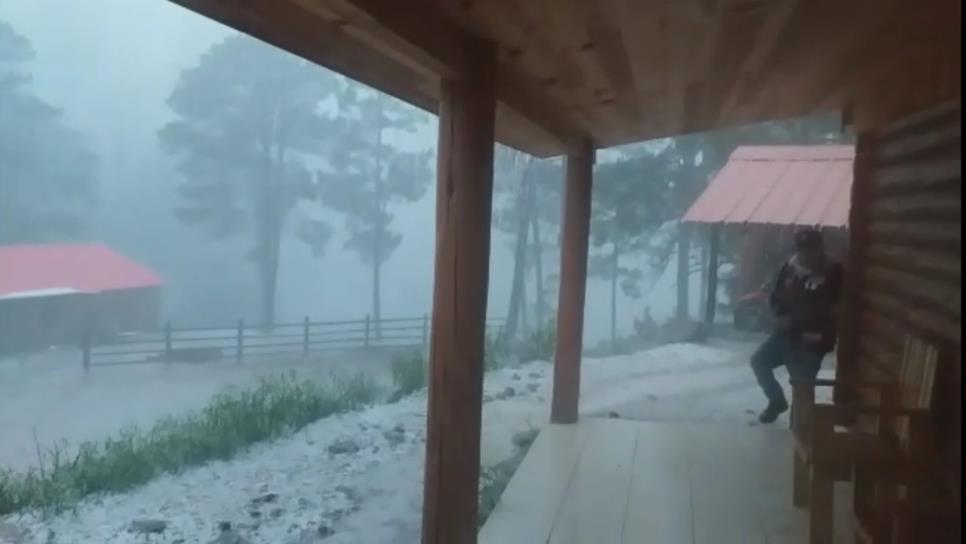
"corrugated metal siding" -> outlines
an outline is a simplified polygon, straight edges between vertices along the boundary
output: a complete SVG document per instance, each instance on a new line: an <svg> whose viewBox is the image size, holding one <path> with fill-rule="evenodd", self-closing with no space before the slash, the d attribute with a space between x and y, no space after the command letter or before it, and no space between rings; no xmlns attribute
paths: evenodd
<svg viewBox="0 0 966 544"><path fill-rule="evenodd" d="M961 492L961 249L961 109L958 103L911 117L878 132L861 136L857 143L850 223L852 236L848 263L847 304L839 355L841 372L866 377L895 376L900 366L904 336L909 332L940 348L940 360L933 403L944 461L938 467L940 479L953 485L957 501Z"/></svg>
<svg viewBox="0 0 966 544"><path fill-rule="evenodd" d="M852 179L854 148L849 145L817 145L813 146L752 146L740 147L733 152L728 161L682 218L684 222L706 223L821 226L835 228L847 227Z"/></svg>

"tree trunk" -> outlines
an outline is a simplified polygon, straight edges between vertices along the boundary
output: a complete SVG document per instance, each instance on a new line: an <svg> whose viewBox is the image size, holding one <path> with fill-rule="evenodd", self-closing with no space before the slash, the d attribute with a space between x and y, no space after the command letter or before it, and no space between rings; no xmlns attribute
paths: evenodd
<svg viewBox="0 0 966 544"><path fill-rule="evenodd" d="M700 280L701 284L699 301L703 301L707 300L708 273L709 269L709 245L706 243L701 244Z"/></svg>
<svg viewBox="0 0 966 544"><path fill-rule="evenodd" d="M611 346L612 350L616 350L617 344L617 330L616 326L617 316L617 300L619 273L619 252L618 245L614 242L612 254L611 285L611 312L610 316L611 336Z"/></svg>
<svg viewBox="0 0 966 544"><path fill-rule="evenodd" d="M531 331L528 306L526 280L525 273L522 280L521 279L519 298L519 329L520 333L523 337L527 337ZM526 269L526 250L524 253L524 263L523 268Z"/></svg>
<svg viewBox="0 0 966 544"><path fill-rule="evenodd" d="M533 249L533 259L535 271L535 321L538 331L547 325L546 313L546 305L543 281L543 270L542 266L543 248L541 238L539 220L535 213L532 219L533 240L531 246Z"/></svg>
<svg viewBox="0 0 966 544"><path fill-rule="evenodd" d="M382 175L382 145L383 129L382 122L383 116L382 97L380 93L376 98L378 107L377 113L378 117L376 139L376 145L374 155L374 176L373 180L374 194L377 204L374 208L378 216L374 218L373 255L373 266L372 308L375 338L382 339L381 318L381 275L382 245L384 234L384 227L382 223L383 214Z"/></svg>
<svg viewBox="0 0 966 544"><path fill-rule="evenodd" d="M514 270L506 324L503 341L506 344L515 339L518 331L520 312L520 306L522 301L526 251L529 228L529 222L526 210L526 192L530 167L528 162L523 174L517 197L517 237L514 255Z"/></svg>
<svg viewBox="0 0 966 544"><path fill-rule="evenodd" d="M682 321L688 319L690 312L689 298L690 258L690 248L691 250L690 237L691 233L688 225L681 223L679 227L677 255L677 295L676 318Z"/></svg>
<svg viewBox="0 0 966 544"><path fill-rule="evenodd" d="M277 128L277 117L273 115L267 136L262 142L264 165L263 179L259 180L262 196L256 204L256 256L261 286L261 325L267 331L274 329L278 270L281 240L282 222L285 214L281 207L280 180L284 180L284 148L278 140Z"/></svg>

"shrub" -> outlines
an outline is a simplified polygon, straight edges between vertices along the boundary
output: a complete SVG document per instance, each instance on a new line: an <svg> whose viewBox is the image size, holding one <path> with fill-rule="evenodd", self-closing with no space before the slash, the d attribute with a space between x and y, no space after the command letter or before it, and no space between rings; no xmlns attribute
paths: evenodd
<svg viewBox="0 0 966 544"><path fill-rule="evenodd" d="M423 389L427 384L427 361L422 353L416 350L395 355L391 360L391 371L395 390L389 401L394 402L404 397Z"/></svg>
<svg viewBox="0 0 966 544"><path fill-rule="evenodd" d="M545 326L534 331L519 344L517 350L520 356L521 362L529 362L539 360L544 361L548 361L552 359L554 355L556 346L556 330L554 322L550 322Z"/></svg>
<svg viewBox="0 0 966 544"><path fill-rule="evenodd" d="M162 473L173 473L214 460L227 459L256 443L273 439L298 430L315 421L336 413L360 408L376 400L378 392L373 380L361 374L348 380L335 382L330 388L313 381L301 381L292 373L261 381L254 389L238 390L230 389L216 395L208 405L198 413L163 419L146 431L132 427L102 441L82 443L74 456L68 458L66 443L60 443L39 458L39 467L20 473L0 470L0 515L33 508L48 512L59 512L86 496L97 493L125 491L145 483Z"/></svg>
<svg viewBox="0 0 966 544"><path fill-rule="evenodd" d="M503 342L497 337L491 336L487 336L485 341L484 352L484 368L486 372L497 370L503 368L508 364L510 355L508 350Z"/></svg>
<svg viewBox="0 0 966 544"><path fill-rule="evenodd" d="M510 480L523 460L539 432L536 428L516 434L513 438L513 442L516 447L514 454L509 458L489 468L482 468L480 480L478 527L482 527L499 500Z"/></svg>
<svg viewBox="0 0 966 544"><path fill-rule="evenodd" d="M630 337L618 337L613 341L609 339L599 341L596 345L585 350L585 355L591 357L607 357L619 355L627 355L632 353L637 350L639 345L644 345L643 341Z"/></svg>

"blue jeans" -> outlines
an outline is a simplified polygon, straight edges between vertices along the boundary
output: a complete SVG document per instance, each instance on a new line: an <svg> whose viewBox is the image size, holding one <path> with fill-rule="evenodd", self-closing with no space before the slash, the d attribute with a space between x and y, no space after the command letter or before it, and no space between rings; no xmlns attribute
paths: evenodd
<svg viewBox="0 0 966 544"><path fill-rule="evenodd" d="M751 366L758 383L770 403L787 404L783 390L774 375L774 369L782 365L786 366L790 379L815 380L825 354L792 337L785 333L777 332L771 335L756 351L751 358Z"/></svg>

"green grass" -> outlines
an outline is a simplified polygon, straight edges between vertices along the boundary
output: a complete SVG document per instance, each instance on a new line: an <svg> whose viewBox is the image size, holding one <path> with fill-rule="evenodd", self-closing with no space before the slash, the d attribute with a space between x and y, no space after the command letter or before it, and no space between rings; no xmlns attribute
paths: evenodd
<svg viewBox="0 0 966 544"><path fill-rule="evenodd" d="M262 381L253 389L227 390L219 394L200 412L184 416L165 418L146 431L133 427L103 441L82 443L74 455L67 456L68 446L62 442L43 454L38 449L39 467L20 473L0 469L0 515L31 509L47 512L59 512L69 508L88 495L109 492L122 492L143 484L164 473L174 473L215 460L227 459L259 442L270 440L298 430L313 422L333 414L360 408L377 400L378 391L373 381L362 375L326 386L313 381L299 379L293 373Z"/></svg>
<svg viewBox="0 0 966 544"><path fill-rule="evenodd" d="M393 402L423 389L427 384L427 369L428 365L425 357L422 352L416 350L394 355L391 361L391 373L395 389L389 400Z"/></svg>
<svg viewBox="0 0 966 544"><path fill-rule="evenodd" d="M481 469L479 497L478 527L482 527L495 507L512 477L528 452L539 431L534 429L514 435L514 442L517 447L512 456L492 467Z"/></svg>
<svg viewBox="0 0 966 544"><path fill-rule="evenodd" d="M389 402L395 402L402 398L424 389L427 385L428 362L424 353L418 350L414 350L397 354L392 359L390 364L394 390L389 398ZM484 371L488 372L501 369L508 365L509 354L496 338L488 336L485 341L484 352Z"/></svg>
<svg viewBox="0 0 966 544"><path fill-rule="evenodd" d="M542 328L538 329L530 334L517 345L516 350L519 356L521 362L544 361L552 361L556 347L556 330L554 322L550 322Z"/></svg>
<svg viewBox="0 0 966 544"><path fill-rule="evenodd" d="M497 370L508 366L509 362L510 354L503 343L496 336L487 336L484 348L484 368L486 372Z"/></svg>

